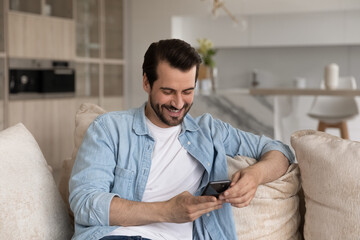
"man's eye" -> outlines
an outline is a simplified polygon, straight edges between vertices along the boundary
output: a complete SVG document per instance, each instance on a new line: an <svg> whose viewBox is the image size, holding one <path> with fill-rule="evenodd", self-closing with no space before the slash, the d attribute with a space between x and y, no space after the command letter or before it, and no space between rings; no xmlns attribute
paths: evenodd
<svg viewBox="0 0 360 240"><path fill-rule="evenodd" d="M187 90L189 91L184 91L183 94L186 95L190 95L192 92L192 90Z"/></svg>
<svg viewBox="0 0 360 240"><path fill-rule="evenodd" d="M164 89L163 94L168 95L172 94L172 91L165 90Z"/></svg>

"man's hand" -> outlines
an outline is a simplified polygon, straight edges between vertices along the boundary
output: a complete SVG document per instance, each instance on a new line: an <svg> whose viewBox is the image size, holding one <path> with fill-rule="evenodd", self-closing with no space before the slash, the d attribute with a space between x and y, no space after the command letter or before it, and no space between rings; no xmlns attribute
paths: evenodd
<svg viewBox="0 0 360 240"><path fill-rule="evenodd" d="M225 201L217 199L216 197L210 196L200 196L196 197L192 195L188 192L183 192L166 202L168 211L168 218L169 216L168 222L181 223L187 222L191 222L195 220L204 214L220 208Z"/></svg>
<svg viewBox="0 0 360 240"><path fill-rule="evenodd" d="M248 206L255 195L258 186L261 182L260 175L256 169L256 168L249 167L244 169L236 172L232 177L232 181L229 189L224 192L224 193L220 195L219 199L223 200L227 202L231 203L232 206L237 207L244 207Z"/></svg>
<svg viewBox="0 0 360 240"><path fill-rule="evenodd" d="M232 181L229 189L220 195L219 199L230 203L236 207L245 207L249 205L251 201L254 197L257 189L260 184L262 184L273 181L284 175L288 168L289 164L288 160L281 152L277 151L270 151L263 155L259 162L253 165L241 170L237 171L232 177Z"/></svg>

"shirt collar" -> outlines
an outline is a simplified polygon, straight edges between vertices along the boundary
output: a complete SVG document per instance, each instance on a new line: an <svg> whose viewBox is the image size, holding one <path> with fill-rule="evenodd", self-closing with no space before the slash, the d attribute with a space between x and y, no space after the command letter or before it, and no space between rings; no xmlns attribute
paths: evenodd
<svg viewBox="0 0 360 240"><path fill-rule="evenodd" d="M135 110L135 118L132 126L135 133L139 135L150 135L149 129L148 128L146 124L145 107L147 103L146 101L142 106L136 109ZM185 132L186 131L195 131L199 129L198 125L195 121L190 115L191 114L187 114L184 119L183 123L182 124L182 129L181 133Z"/></svg>

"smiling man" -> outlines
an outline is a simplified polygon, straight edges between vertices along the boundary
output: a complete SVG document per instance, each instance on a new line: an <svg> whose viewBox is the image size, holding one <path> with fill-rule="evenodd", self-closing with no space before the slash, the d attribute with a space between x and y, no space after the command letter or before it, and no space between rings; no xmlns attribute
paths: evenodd
<svg viewBox="0 0 360 240"><path fill-rule="evenodd" d="M148 119L156 125L163 128L166 128L170 126L176 126L182 123L185 116L190 109L191 108L194 95L196 70L198 69L194 65L191 69L183 71L175 68L165 61L160 61L157 68L158 78L155 82L154 79L150 82L145 72L143 76L143 85L144 89L149 95L149 100L147 104L145 113Z"/></svg>
<svg viewBox="0 0 360 240"><path fill-rule="evenodd" d="M236 233L233 221L231 207L246 207L254 197L258 185L277 179L285 173L289 164L294 161L294 156L286 145L263 136L258 136L239 130L220 120L213 119L209 113L194 119L188 114L193 102L198 71L201 60L196 50L184 41L176 39L170 39L152 43L145 54L143 66L143 87L148 96L148 101L140 108L104 114L98 117L89 127L79 150L74 166L70 183L70 204L75 216L75 234L73 239L118 239L140 239L167 240L206 239L221 240L236 239ZM258 159L256 164L235 173L232 178L230 187L218 197L200 195L210 181L223 180L227 178L227 167L226 156L242 155Z"/></svg>

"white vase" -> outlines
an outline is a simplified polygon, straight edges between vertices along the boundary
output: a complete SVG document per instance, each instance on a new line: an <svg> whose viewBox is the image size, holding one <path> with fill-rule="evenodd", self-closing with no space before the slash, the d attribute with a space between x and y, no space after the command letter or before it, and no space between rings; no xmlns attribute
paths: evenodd
<svg viewBox="0 0 360 240"><path fill-rule="evenodd" d="M215 66L214 68L205 66L204 65L200 65L198 80L199 92L204 95L210 95L211 93L215 93L215 91L217 87L217 69Z"/></svg>
<svg viewBox="0 0 360 240"><path fill-rule="evenodd" d="M335 89L338 87L339 81L339 66L333 62L325 67L324 76L325 85L326 89L331 89L329 90Z"/></svg>

